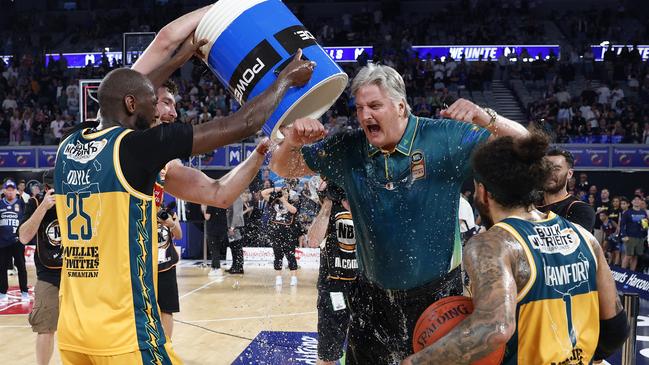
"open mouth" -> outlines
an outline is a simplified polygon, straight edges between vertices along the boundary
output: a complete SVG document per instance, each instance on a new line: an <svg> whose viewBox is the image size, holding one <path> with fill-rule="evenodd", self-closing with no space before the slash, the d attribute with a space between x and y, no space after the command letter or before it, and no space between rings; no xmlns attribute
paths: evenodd
<svg viewBox="0 0 649 365"><path fill-rule="evenodd" d="M376 133L380 132L381 128L376 124L372 125L368 125L367 128L368 132L373 134Z"/></svg>

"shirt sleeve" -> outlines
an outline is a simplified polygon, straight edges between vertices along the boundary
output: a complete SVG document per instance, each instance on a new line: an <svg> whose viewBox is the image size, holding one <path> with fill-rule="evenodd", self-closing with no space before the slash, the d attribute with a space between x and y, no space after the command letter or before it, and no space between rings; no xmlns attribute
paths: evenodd
<svg viewBox="0 0 649 365"><path fill-rule="evenodd" d="M193 129L191 125L180 123L164 124L144 130L130 132L123 138L120 148L120 164L126 179L133 188L144 193L150 193L152 185L152 180L168 162L177 158L187 159L191 154L193 143Z"/></svg>
<svg viewBox="0 0 649 365"><path fill-rule="evenodd" d="M595 211L587 204L580 202L574 202L568 211L565 218L574 223L578 224L590 232L593 232L594 227L595 223Z"/></svg>
<svg viewBox="0 0 649 365"><path fill-rule="evenodd" d="M351 149L358 147L351 133L338 133L314 144L303 146L301 152L307 166L313 171L323 176L341 186L344 186L344 173L348 163Z"/></svg>
<svg viewBox="0 0 649 365"><path fill-rule="evenodd" d="M28 202L25 206L24 213L21 220L20 221L20 225L24 224L33 214L37 208L36 199L32 198L30 198Z"/></svg>
<svg viewBox="0 0 649 365"><path fill-rule="evenodd" d="M446 133L450 159L453 165L451 171L459 180L463 181L471 174L470 157L475 147L488 139L491 133L487 130L470 123L448 120L446 128Z"/></svg>

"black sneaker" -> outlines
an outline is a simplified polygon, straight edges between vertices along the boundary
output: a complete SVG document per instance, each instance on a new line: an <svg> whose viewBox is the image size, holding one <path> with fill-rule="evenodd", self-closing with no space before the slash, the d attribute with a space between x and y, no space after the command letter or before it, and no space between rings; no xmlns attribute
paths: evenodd
<svg viewBox="0 0 649 365"><path fill-rule="evenodd" d="M237 270L231 269L229 269L225 271L229 273L230 274L244 274L244 270L243 269Z"/></svg>

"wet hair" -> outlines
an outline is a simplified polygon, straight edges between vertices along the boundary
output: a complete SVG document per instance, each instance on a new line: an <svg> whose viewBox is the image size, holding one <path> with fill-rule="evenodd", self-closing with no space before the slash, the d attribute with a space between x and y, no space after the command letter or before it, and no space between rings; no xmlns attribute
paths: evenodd
<svg viewBox="0 0 649 365"><path fill-rule="evenodd" d="M574 166L574 157L571 152L568 151L563 149L558 148L554 147L547 151L546 156L563 156L569 166L569 168L573 168Z"/></svg>
<svg viewBox="0 0 649 365"><path fill-rule="evenodd" d="M472 157L472 164L475 174L475 180L483 184L496 202L506 208L511 208L531 205L539 199L544 183L550 177L552 166L544 157L549 144L549 136L539 131L532 131L529 136L515 140L511 137L500 137L477 148Z"/></svg>
<svg viewBox="0 0 649 365"><path fill-rule="evenodd" d="M410 114L411 110L410 106L407 101L405 84L402 76L393 68L385 65L369 64L363 67L352 81L351 90L352 95L356 95L357 91L362 87L370 85L375 85L385 91L392 100L397 103L403 101L406 109L406 114Z"/></svg>
<svg viewBox="0 0 649 365"><path fill-rule="evenodd" d="M169 79L163 83L162 87L166 88L171 94L175 96L177 93L178 95L178 87L177 85L173 80Z"/></svg>

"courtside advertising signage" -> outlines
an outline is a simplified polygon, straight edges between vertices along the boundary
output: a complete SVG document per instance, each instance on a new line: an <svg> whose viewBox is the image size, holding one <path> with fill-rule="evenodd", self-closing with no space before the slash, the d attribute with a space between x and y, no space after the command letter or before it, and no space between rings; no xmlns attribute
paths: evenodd
<svg viewBox="0 0 649 365"><path fill-rule="evenodd" d="M412 46L413 50L417 52L419 59L433 58L438 57L443 60L449 55L456 60L460 60L463 54L467 61L478 61L480 56L486 61L489 58L494 61L498 59L503 54L514 62L520 58L525 62L530 62L536 59L549 59L551 54L558 58L560 54L560 47L557 45L432 45L430 46ZM525 57L521 58L523 54Z"/></svg>

